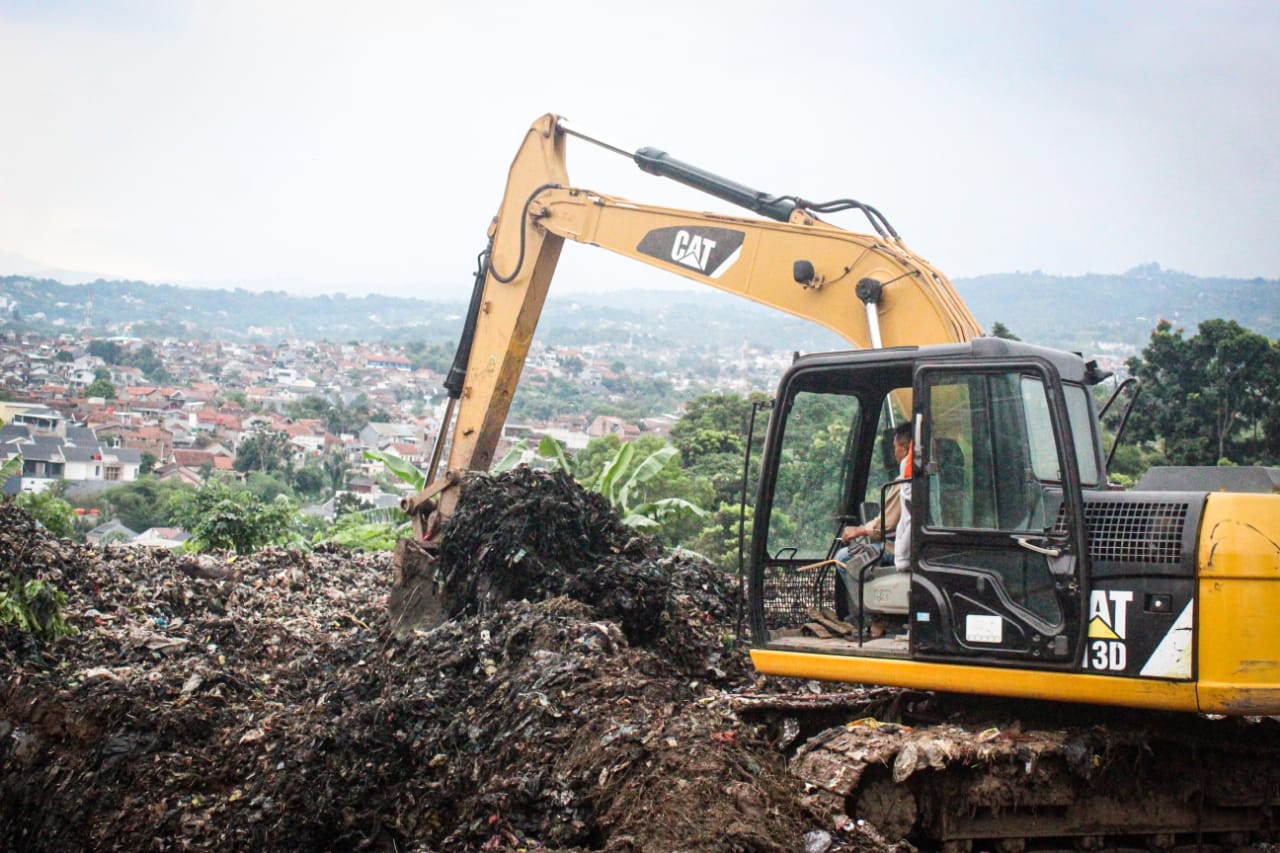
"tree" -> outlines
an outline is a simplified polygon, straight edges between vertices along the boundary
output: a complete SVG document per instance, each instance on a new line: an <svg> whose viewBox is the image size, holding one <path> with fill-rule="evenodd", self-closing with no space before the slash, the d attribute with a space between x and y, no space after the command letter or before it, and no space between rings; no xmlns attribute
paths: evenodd
<svg viewBox="0 0 1280 853"><path fill-rule="evenodd" d="M143 531L152 527L166 527L180 523L180 505L196 492L192 487L177 480L160 480L152 476L144 476L132 482L121 484L95 495L89 506L97 506L106 515L119 521L133 530Z"/></svg>
<svg viewBox="0 0 1280 853"><path fill-rule="evenodd" d="M19 494L16 501L18 506L24 510L43 526L56 536L68 539L74 538L75 534L73 509L69 503L56 495L53 491L33 492L24 492Z"/></svg>
<svg viewBox="0 0 1280 853"><path fill-rule="evenodd" d="M115 399L117 395L116 387L107 379L97 378L86 387L85 391L86 397L99 397L105 399Z"/></svg>
<svg viewBox="0 0 1280 853"><path fill-rule="evenodd" d="M335 491L342 489L345 485L347 477L350 471L350 466L343 454L337 451L332 451L324 456L321 466L329 486Z"/></svg>
<svg viewBox="0 0 1280 853"><path fill-rule="evenodd" d="M683 416L672 428L670 438L680 452L684 470L692 476L708 479L714 492L713 505L727 503L735 505L739 502L744 464L745 444L754 405L766 401L767 395L755 393L745 398L735 394L705 395L689 403ZM753 455L758 453L763 444L765 419L757 417Z"/></svg>
<svg viewBox="0 0 1280 853"><path fill-rule="evenodd" d="M293 473L292 483L295 490L302 495L318 495L326 489L327 478L321 467L313 462L309 462Z"/></svg>
<svg viewBox="0 0 1280 853"><path fill-rule="evenodd" d="M77 629L65 622L63 611L66 601L66 594L51 583L39 578L24 580L16 573L8 577L9 583L7 588L0 588L0 625L11 624L29 633L38 641L52 641L66 635L78 633Z"/></svg>
<svg viewBox="0 0 1280 853"><path fill-rule="evenodd" d="M140 459L139 474L144 475L149 474L153 472L158 460L154 453L147 451L142 451L140 455Z"/></svg>
<svg viewBox="0 0 1280 853"><path fill-rule="evenodd" d="M252 434L242 439L236 449L235 469L240 472L262 471L266 473L278 471L288 472L292 470L293 447L287 432L267 430Z"/></svg>
<svg viewBox="0 0 1280 853"><path fill-rule="evenodd" d="M352 513L368 511L374 509L374 504L358 494L350 492L343 492L334 499L334 512L335 518Z"/></svg>
<svg viewBox="0 0 1280 853"><path fill-rule="evenodd" d="M231 550L239 554L251 553L269 544L288 542L295 538L296 507L286 498L280 497L265 503L246 490L232 488L216 479L207 481L181 508L184 525L191 534L193 546L199 551Z"/></svg>
<svg viewBox="0 0 1280 853"><path fill-rule="evenodd" d="M1019 341L1022 339L1016 335L1000 321L993 321L989 336L1014 341Z"/></svg>
<svg viewBox="0 0 1280 853"><path fill-rule="evenodd" d="M107 340L91 340L88 345L88 353L91 355L101 359L108 364L122 364L122 351L120 346L115 342Z"/></svg>
<svg viewBox="0 0 1280 853"><path fill-rule="evenodd" d="M1273 398L1280 383L1280 351L1274 342L1231 321L1216 319L1200 323L1197 334L1185 339L1183 330L1162 319L1141 355L1128 361L1129 372L1143 381L1143 397L1134 412L1130 426L1137 441L1160 442L1170 465L1213 465L1225 460L1236 464L1273 463L1280 452L1280 409Z"/></svg>
<svg viewBox="0 0 1280 853"><path fill-rule="evenodd" d="M242 408L247 408L249 405L246 392L242 389L237 388L224 391L222 395L224 400L228 402L234 402Z"/></svg>

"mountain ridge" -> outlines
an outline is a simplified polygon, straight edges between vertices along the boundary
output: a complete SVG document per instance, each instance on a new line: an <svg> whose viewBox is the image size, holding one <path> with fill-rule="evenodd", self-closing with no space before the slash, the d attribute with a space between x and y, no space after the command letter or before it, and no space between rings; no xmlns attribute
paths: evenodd
<svg viewBox="0 0 1280 853"><path fill-rule="evenodd" d="M437 300L376 294L300 296L283 292L201 288L136 281L98 279L85 284L66 284L53 279L11 274L0 278L0 317L51 330L81 332L87 312L94 337L131 333L143 337L222 337L252 341L276 341L285 339L455 342L466 310L464 299ZM1280 338L1280 279L1203 278L1147 264L1119 274L1053 275L1039 271L991 274L954 281L955 288L985 330L998 320L1025 341L1088 352L1141 350L1159 319L1167 319L1192 333L1199 322L1214 318L1232 319L1269 338ZM841 338L815 325L720 291L625 290L613 292L549 295L536 336L547 344L581 345L622 335L657 346L736 347L807 351L844 348Z"/></svg>

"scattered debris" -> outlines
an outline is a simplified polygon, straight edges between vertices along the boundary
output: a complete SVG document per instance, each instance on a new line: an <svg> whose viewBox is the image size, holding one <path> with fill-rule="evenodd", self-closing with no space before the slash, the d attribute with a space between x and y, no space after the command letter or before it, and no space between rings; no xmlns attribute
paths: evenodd
<svg viewBox="0 0 1280 853"><path fill-rule="evenodd" d="M470 483L442 544L454 620L397 640L387 621L390 557L325 546L310 554L274 548L241 558L177 555L163 551L78 546L50 537L11 504L0 504L0 574L43 577L67 592L66 618L80 633L39 647L17 629L0 629L0 664L8 673L0 692L0 849L323 850L598 849L621 851L803 849L805 832L825 828L799 804L800 788L759 727L735 717L727 693L753 684L743 653L729 643L736 585L690 554L665 556L620 523L607 505L563 476L519 470Z"/></svg>
<svg viewBox="0 0 1280 853"><path fill-rule="evenodd" d="M390 557L323 545L310 553L271 548L248 557L200 556L59 541L10 503L0 501L0 582L43 580L66 592L65 621L78 633L46 642L7 624L0 630L0 850L439 850L782 851L908 853L910 828L928 824L934 838L1020 839L1026 807L1058 816L1062 837L1156 813L1170 825L1198 818L1189 803L1210 803L1224 828L1244 826L1224 809L1263 801L1280 787L1275 721L1174 721L1153 738L1154 715L1136 713L1126 726L1080 728L1081 713L1043 729L1016 722L1026 707L993 718L990 702L968 717L930 693L756 678L732 638L737 585L691 554L663 555L566 476L520 470L469 481L439 550L449 620L430 630L392 630ZM957 827L955 820L976 816L990 825Z"/></svg>

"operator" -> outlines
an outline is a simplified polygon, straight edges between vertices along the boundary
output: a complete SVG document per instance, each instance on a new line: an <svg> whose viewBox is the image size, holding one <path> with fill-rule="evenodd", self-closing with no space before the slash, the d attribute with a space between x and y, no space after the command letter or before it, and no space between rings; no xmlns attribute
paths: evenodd
<svg viewBox="0 0 1280 853"><path fill-rule="evenodd" d="M885 539L886 530L894 528L895 542L886 548L893 552L895 568L900 571L909 571L909 555L906 548L910 527L910 508L902 503L910 500L910 485L912 449L912 431L910 422L904 422L894 429L893 448L895 459L899 466L899 478L909 482L891 487L885 499L885 507L880 516L861 525L845 526L840 537L846 543L855 538L864 536L877 541Z"/></svg>
<svg viewBox="0 0 1280 853"><path fill-rule="evenodd" d="M858 582L846 567L851 555L850 541L857 537L884 539L886 531L891 524L895 527L892 571L905 572L910 570L909 546L910 528L910 506L912 459L912 434L910 422L899 425L894 431L893 438L894 455L899 465L899 478L908 481L892 487L885 499L886 507L879 517L864 524L845 527L840 536L845 545L836 555L838 577L849 598L851 609L856 608ZM885 635L886 627L884 619L874 619L869 626L870 636L875 639ZM888 564L872 569L866 580L871 580L889 573Z"/></svg>

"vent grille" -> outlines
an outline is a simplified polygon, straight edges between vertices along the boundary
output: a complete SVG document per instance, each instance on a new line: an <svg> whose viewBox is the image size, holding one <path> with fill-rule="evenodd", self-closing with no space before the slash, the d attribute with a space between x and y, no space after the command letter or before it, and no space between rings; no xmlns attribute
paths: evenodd
<svg viewBox="0 0 1280 853"><path fill-rule="evenodd" d="M1183 559L1183 540L1190 505L1184 502L1098 502L1085 504L1085 519L1089 534L1090 556L1093 561L1158 564L1180 564Z"/></svg>

